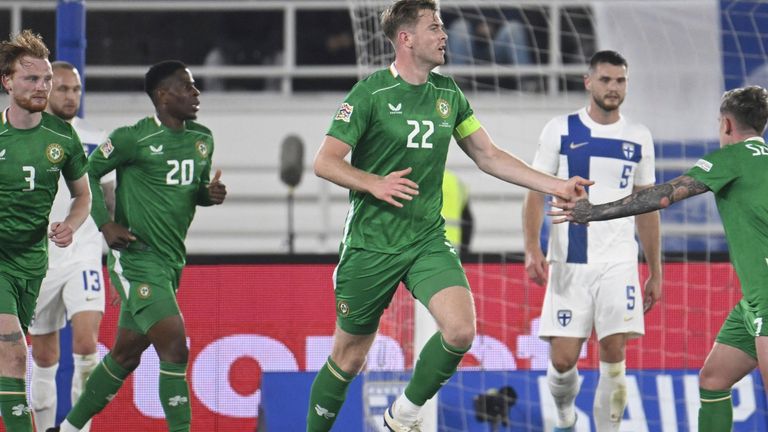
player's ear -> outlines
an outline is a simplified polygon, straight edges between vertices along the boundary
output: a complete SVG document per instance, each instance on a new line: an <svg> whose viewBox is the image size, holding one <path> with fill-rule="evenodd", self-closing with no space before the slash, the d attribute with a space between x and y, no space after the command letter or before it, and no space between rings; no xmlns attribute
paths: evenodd
<svg viewBox="0 0 768 432"><path fill-rule="evenodd" d="M406 30L402 29L398 31L397 35L397 39L399 43L400 44L409 47L412 45L412 41L411 34Z"/></svg>
<svg viewBox="0 0 768 432"><path fill-rule="evenodd" d="M723 116L724 128L724 133L727 135L731 135L733 131L733 124L732 119L728 117L730 116L725 115Z"/></svg>
<svg viewBox="0 0 768 432"><path fill-rule="evenodd" d="M0 78L0 82L4 91L8 94L12 89L10 88L10 84L11 76L9 75L2 75Z"/></svg>

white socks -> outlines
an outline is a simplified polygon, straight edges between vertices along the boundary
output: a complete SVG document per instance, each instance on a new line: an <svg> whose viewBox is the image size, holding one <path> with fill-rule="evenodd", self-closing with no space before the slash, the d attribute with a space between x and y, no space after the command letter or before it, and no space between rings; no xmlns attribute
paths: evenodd
<svg viewBox="0 0 768 432"><path fill-rule="evenodd" d="M74 372L72 380L72 390L71 395L73 406L79 397L89 376L98 365L100 360L98 353L97 353L83 355L73 354L74 366Z"/></svg>
<svg viewBox="0 0 768 432"><path fill-rule="evenodd" d="M78 429L70 424L67 420L64 420L60 426L60 432L80 432L80 429Z"/></svg>
<svg viewBox="0 0 768 432"><path fill-rule="evenodd" d="M83 390L86 381L93 371L98 365L100 361L98 353L94 353L85 355L73 354L74 366L74 371L72 379L71 397L73 407ZM80 431L90 432L91 420L89 420Z"/></svg>
<svg viewBox="0 0 768 432"><path fill-rule="evenodd" d="M37 432L45 432L47 429L55 426L55 422L57 405L56 374L59 366L58 362L52 366L43 368L38 366L33 362L30 388L31 404L35 419L35 423Z"/></svg>
<svg viewBox="0 0 768 432"><path fill-rule="evenodd" d="M412 403L403 392L394 403L392 415L399 423L406 425L410 425L417 421L421 407Z"/></svg>
<svg viewBox="0 0 768 432"><path fill-rule="evenodd" d="M557 410L558 417L556 423L556 427L562 428L571 426L575 423L576 419L575 407L574 402L580 388L579 378L577 366L563 373L558 372L550 362L547 369L547 380L550 391L554 399Z"/></svg>
<svg viewBox="0 0 768 432"><path fill-rule="evenodd" d="M618 431L624 412L627 401L626 370L626 366L625 361L614 363L608 363L600 361L600 376L594 400L593 414L597 432L614 431Z"/></svg>

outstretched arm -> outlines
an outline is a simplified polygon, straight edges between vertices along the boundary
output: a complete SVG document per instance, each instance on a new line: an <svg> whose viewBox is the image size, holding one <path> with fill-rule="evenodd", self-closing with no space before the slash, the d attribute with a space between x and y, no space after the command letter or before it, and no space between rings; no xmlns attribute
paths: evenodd
<svg viewBox="0 0 768 432"><path fill-rule="evenodd" d="M457 142L461 148L475 163L483 171L502 180L540 192L557 196L565 200L569 200L585 196L585 187L594 183L579 177L573 177L567 181L543 172L536 170L517 157L498 147L492 140L483 127Z"/></svg>
<svg viewBox="0 0 768 432"><path fill-rule="evenodd" d="M369 193L378 199L400 208L404 205L397 200L411 201L414 195L418 195L418 184L404 177L412 172L412 167L390 173L385 176L381 176L369 173L354 167L344 159L351 150L350 146L338 139L331 136L326 136L314 160L314 171L316 175L347 189Z"/></svg>
<svg viewBox="0 0 768 432"><path fill-rule="evenodd" d="M644 189L622 199L612 202L593 206L586 198L575 202L554 201L552 206L562 209L549 212L552 216L561 217L553 221L555 223L572 222L585 224L591 221L607 220L646 213L668 207L673 203L709 191L708 187L703 183L687 175L683 175L663 184Z"/></svg>

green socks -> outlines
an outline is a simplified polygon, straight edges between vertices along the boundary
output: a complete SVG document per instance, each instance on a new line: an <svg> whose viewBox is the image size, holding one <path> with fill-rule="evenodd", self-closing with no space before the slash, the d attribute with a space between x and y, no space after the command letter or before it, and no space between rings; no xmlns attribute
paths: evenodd
<svg viewBox="0 0 768 432"><path fill-rule="evenodd" d="M318 372L311 388L309 407L307 417L307 432L322 432L330 430L345 400L348 387L356 375L345 372L334 363L330 357Z"/></svg>
<svg viewBox="0 0 768 432"><path fill-rule="evenodd" d="M470 347L462 349L448 345L442 338L441 332L437 332L427 342L419 355L412 377L404 392L407 398L416 405L421 406L436 394L443 384L449 380L455 372L461 360Z"/></svg>
<svg viewBox="0 0 768 432"><path fill-rule="evenodd" d="M699 432L731 432L733 424L733 410L732 405L731 390L708 390L700 388L701 407L699 411Z"/></svg>
<svg viewBox="0 0 768 432"><path fill-rule="evenodd" d="M186 376L187 363L173 363L160 361L160 368L159 389L160 399L166 418L170 432L186 432L190 431L191 419L191 403L189 393L189 388Z"/></svg>
<svg viewBox="0 0 768 432"><path fill-rule="evenodd" d="M25 380L16 378L4 377L0 377L0 413L2 413L2 418L6 431L23 432L33 432L31 410L27 401L26 392Z"/></svg>
<svg viewBox="0 0 768 432"><path fill-rule="evenodd" d="M114 397L126 378L132 371L127 370L114 361L109 353L107 354L93 372L87 381L80 397L67 416L67 421L74 426L81 429L92 417L103 409Z"/></svg>

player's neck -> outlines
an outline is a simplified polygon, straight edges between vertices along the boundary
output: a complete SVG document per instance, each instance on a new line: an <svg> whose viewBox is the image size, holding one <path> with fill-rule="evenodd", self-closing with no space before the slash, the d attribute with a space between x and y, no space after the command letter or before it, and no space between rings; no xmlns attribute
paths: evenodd
<svg viewBox="0 0 768 432"><path fill-rule="evenodd" d="M172 116L164 112L157 111L157 116L161 124L166 127L172 130L180 130L184 129L185 125L185 121L181 119Z"/></svg>
<svg viewBox="0 0 768 432"><path fill-rule="evenodd" d="M615 123L620 120L620 113L618 109L606 111L593 103L587 107L587 113L592 120L599 124L603 125L607 125Z"/></svg>
<svg viewBox="0 0 768 432"><path fill-rule="evenodd" d="M427 82L429 74L432 68L428 68L425 66L420 67L412 59L405 57L407 58L396 58L394 64L397 72L405 82L414 85L421 85Z"/></svg>
<svg viewBox="0 0 768 432"><path fill-rule="evenodd" d="M35 128L42 120L42 112L31 112L16 105L11 105L7 111L7 120L13 128L21 130Z"/></svg>

